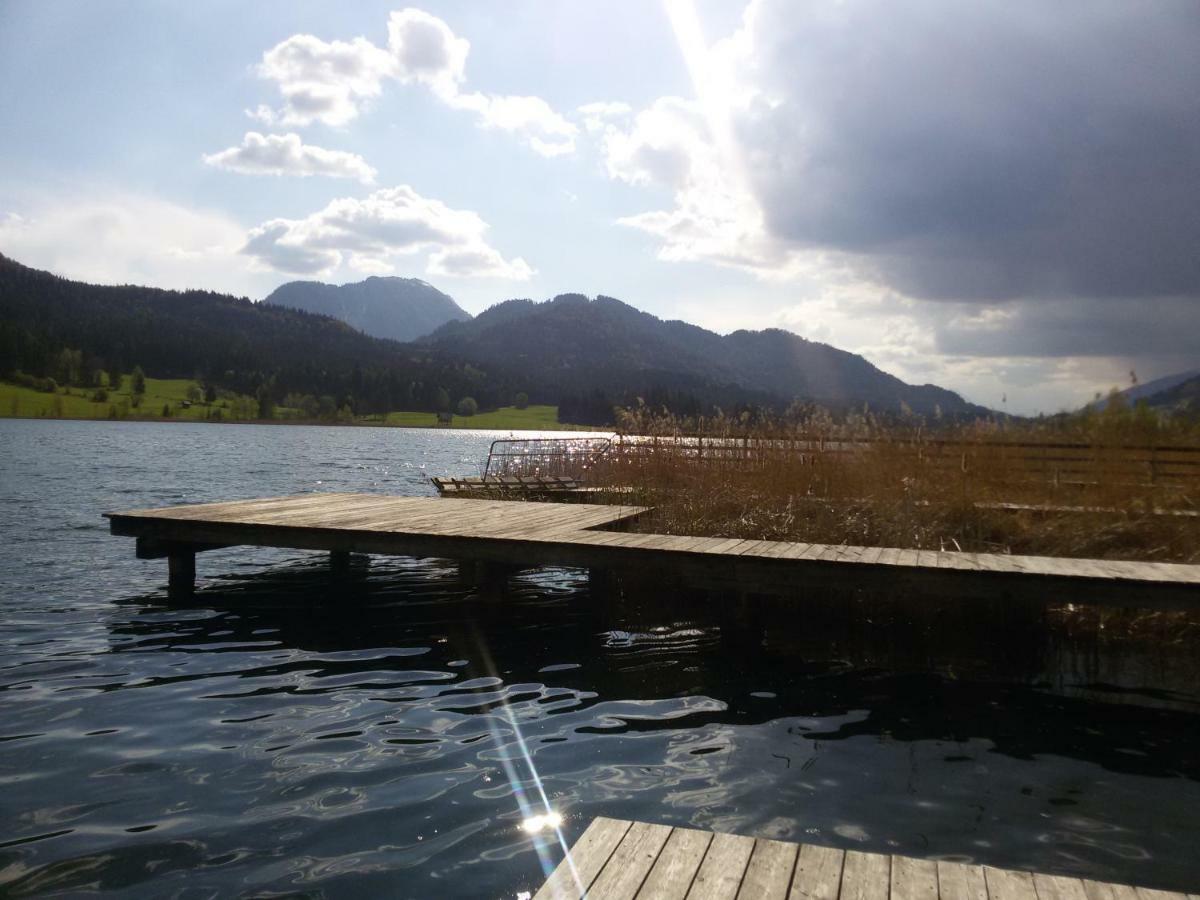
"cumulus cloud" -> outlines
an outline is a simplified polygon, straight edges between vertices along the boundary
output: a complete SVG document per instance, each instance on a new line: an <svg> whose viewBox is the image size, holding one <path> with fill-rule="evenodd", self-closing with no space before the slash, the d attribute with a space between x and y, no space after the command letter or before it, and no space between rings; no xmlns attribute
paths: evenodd
<svg viewBox="0 0 1200 900"><path fill-rule="evenodd" d="M551 108L547 102L537 96L489 95L474 92L456 94L446 100L452 107L476 113L482 126L503 131L520 136L532 149L544 156L550 157L573 152L578 128Z"/></svg>
<svg viewBox="0 0 1200 900"><path fill-rule="evenodd" d="M673 209L649 211L619 218L617 223L647 232L660 240L659 258L670 262L703 261L747 269L764 278L790 279L809 264L798 251L768 234L760 205L729 165L727 150L714 138L711 122L700 102L665 96L621 125L606 124L602 146L608 176L631 184L666 188L673 194L675 205Z"/></svg>
<svg viewBox="0 0 1200 900"><path fill-rule="evenodd" d="M298 34L290 37L264 53L258 72L261 77L276 82L283 99L283 107L278 113L262 106L254 113L258 118L287 125L308 125L316 121L335 126L344 125L358 116L363 106L381 94L383 80L395 72L395 60L391 54L361 37L348 42L338 41L327 42L312 35Z"/></svg>
<svg viewBox="0 0 1200 900"><path fill-rule="evenodd" d="M546 157L574 152L578 126L556 111L543 99L535 96L490 94L463 90L470 41L455 34L446 22L423 10L408 8L390 13L387 25L388 40L386 50L361 37L349 42L328 42L311 35L293 35L265 53L257 71L263 78L276 82L284 102L278 111L262 104L247 114L267 124L307 125L317 121L334 126L347 124L381 93L387 80L424 86L451 108L474 113L482 127L509 132Z"/></svg>
<svg viewBox="0 0 1200 900"><path fill-rule="evenodd" d="M409 8L390 13L388 24L388 45L396 64L395 76L404 83L420 83L432 89L440 96L452 98L465 78L465 65L469 50L469 41L456 35L444 21L422 10Z"/></svg>
<svg viewBox="0 0 1200 900"><path fill-rule="evenodd" d="M257 132L247 132L240 146L231 147L219 152L202 156L207 165L244 174L266 174L278 176L322 176L357 179L365 184L373 183L376 172L360 155L303 144L299 135L294 133L264 135Z"/></svg>
<svg viewBox="0 0 1200 900"><path fill-rule="evenodd" d="M535 272L521 257L507 260L486 242L487 223L474 211L451 209L438 200L423 197L407 185L377 190L365 198L341 198L331 201L326 207L302 219L277 218L263 223L250 231L242 252L263 266L280 271L308 275L327 275L345 261L360 271L383 272L394 256L428 252L427 270L430 274L526 280Z"/></svg>
<svg viewBox="0 0 1200 900"><path fill-rule="evenodd" d="M593 134L603 132L612 125L623 122L632 114L633 110L629 104L617 101L599 101L578 106L576 112L582 119L586 131Z"/></svg>

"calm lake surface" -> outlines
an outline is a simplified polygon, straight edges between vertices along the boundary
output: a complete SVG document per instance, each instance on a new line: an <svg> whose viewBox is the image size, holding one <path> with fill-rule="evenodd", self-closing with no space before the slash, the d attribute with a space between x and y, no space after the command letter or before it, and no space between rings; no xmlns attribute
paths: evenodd
<svg viewBox="0 0 1200 900"><path fill-rule="evenodd" d="M345 581L331 579L323 555L238 548L199 555L200 591L185 607L165 605L166 561L137 561L132 540L108 536L102 511L319 490L431 494L430 474L479 474L492 432L0 420L0 896L74 896L94 891L137 897L279 896L512 897L535 888L561 855L556 838L527 835L520 823L550 801L568 844L599 814L854 848L1066 873L1200 891L1200 670L1194 645L1100 639L983 606L918 615L848 597L770 605L765 633L722 629L714 599L645 582L601 603L582 572L554 569L519 577L504 600L475 595L447 562L377 557Z"/></svg>

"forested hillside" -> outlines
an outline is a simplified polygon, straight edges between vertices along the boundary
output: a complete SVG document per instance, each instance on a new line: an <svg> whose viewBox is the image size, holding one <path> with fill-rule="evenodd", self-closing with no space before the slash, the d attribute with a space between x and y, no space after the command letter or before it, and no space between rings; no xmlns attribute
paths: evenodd
<svg viewBox="0 0 1200 900"><path fill-rule="evenodd" d="M661 320L613 298L568 294L540 304L515 299L491 308L470 321L448 323L424 341L493 372L518 372L531 384L530 395L541 399L553 391L589 406L604 407L642 390L669 399L685 413L716 403L727 409L740 404L779 405L798 399L837 408L869 406L879 412L958 416L988 415L987 409L967 403L958 394L932 385L912 386L884 372L860 356L777 329L735 332L726 337L684 322Z"/></svg>
<svg viewBox="0 0 1200 900"><path fill-rule="evenodd" d="M266 393L278 403L289 394L328 395L360 414L400 409L435 410L469 394L484 408L510 402L477 370L427 348L367 337L335 319L205 291L171 291L135 286L99 286L67 280L0 257L0 374L19 372L86 383L98 371L127 372L138 366L156 378L193 377L245 394ZM67 373L64 364L80 371Z"/></svg>

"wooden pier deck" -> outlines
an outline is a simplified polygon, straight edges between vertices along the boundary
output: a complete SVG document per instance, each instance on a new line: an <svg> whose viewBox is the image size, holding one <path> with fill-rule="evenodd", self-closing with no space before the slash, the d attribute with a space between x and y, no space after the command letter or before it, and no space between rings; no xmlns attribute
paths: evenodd
<svg viewBox="0 0 1200 900"><path fill-rule="evenodd" d="M749 900L1200 900L1199 896L1061 876L836 849L600 817L594 820L536 894L533 900L563 900L587 897L596 900L710 900L745 898Z"/></svg>
<svg viewBox="0 0 1200 900"><path fill-rule="evenodd" d="M312 493L296 496L107 513L112 534L136 537L139 558L170 558L173 585L193 581L195 552L239 545L325 550L340 558L352 552L482 561L517 568L557 565L596 569L633 568L706 586L746 592L771 592L833 585L967 597L1041 596L1045 599L1191 609L1200 604L1200 566L969 553L648 534L616 530L647 510L631 506L401 497L373 494Z"/></svg>

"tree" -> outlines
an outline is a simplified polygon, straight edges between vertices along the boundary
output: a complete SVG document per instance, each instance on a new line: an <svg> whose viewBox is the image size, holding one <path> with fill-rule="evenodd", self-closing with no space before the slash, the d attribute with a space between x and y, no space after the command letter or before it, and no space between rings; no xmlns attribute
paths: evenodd
<svg viewBox="0 0 1200 900"><path fill-rule="evenodd" d="M146 376L139 364L133 368L131 387L132 393L136 396L144 395L146 391Z"/></svg>
<svg viewBox="0 0 1200 900"><path fill-rule="evenodd" d="M527 393L523 392L516 393L516 395L514 404L517 409L527 409L529 402L529 398Z"/></svg>
<svg viewBox="0 0 1200 900"><path fill-rule="evenodd" d="M195 403L200 401L203 395L199 386L193 383L194 384L189 385L186 391L186 396L189 401Z"/></svg>
<svg viewBox="0 0 1200 900"><path fill-rule="evenodd" d="M275 402L272 396L270 385L264 382L260 384L256 392L256 396L258 408L257 411L259 419L273 419L275 410Z"/></svg>
<svg viewBox="0 0 1200 900"><path fill-rule="evenodd" d="M464 397L458 402L456 410L458 415L465 416L474 416L478 411L478 404L472 397Z"/></svg>

